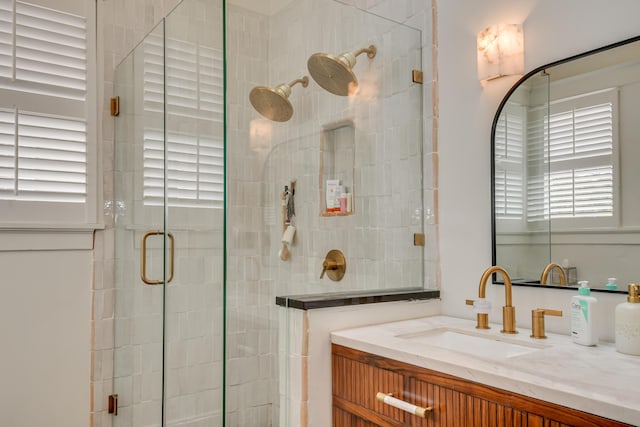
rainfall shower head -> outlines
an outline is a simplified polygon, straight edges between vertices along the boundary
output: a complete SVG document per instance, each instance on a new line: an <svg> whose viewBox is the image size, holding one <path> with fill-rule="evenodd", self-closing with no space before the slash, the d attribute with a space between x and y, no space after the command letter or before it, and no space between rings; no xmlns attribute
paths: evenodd
<svg viewBox="0 0 640 427"><path fill-rule="evenodd" d="M265 86L257 86L252 89L249 96L252 106L262 115L268 119L279 122L284 122L290 119L293 114L293 107L288 98L291 93L291 87L300 82L304 88L308 86L309 78L305 76L300 79L295 80L287 84L283 83L274 88Z"/></svg>
<svg viewBox="0 0 640 427"><path fill-rule="evenodd" d="M366 52L369 58L375 58L377 51L375 44L365 48L353 52L346 52L336 57L325 53L315 53L309 58L307 63L309 72L314 80L324 89L336 95L345 96L355 92L358 86L358 82L356 77L352 70L356 63L356 57L361 54Z"/></svg>

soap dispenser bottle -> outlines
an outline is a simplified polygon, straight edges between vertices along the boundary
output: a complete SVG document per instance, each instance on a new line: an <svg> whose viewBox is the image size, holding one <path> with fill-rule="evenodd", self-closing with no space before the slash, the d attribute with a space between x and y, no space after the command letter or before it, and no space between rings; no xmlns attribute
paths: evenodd
<svg viewBox="0 0 640 427"><path fill-rule="evenodd" d="M597 344L598 340L598 336L596 328L596 324L595 307L597 303L597 299L590 295L590 289L588 286L588 281L579 281L578 295L573 296L571 300L571 335L574 342L581 345L592 346Z"/></svg>
<svg viewBox="0 0 640 427"><path fill-rule="evenodd" d="M627 302L616 305L615 313L615 338L616 350L619 352L632 355L640 355L640 284L628 284L628 295Z"/></svg>

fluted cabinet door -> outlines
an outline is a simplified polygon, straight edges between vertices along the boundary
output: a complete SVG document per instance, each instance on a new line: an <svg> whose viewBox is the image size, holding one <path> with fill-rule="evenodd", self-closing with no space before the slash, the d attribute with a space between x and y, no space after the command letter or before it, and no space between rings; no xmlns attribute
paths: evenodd
<svg viewBox="0 0 640 427"><path fill-rule="evenodd" d="M403 377L400 373L374 366L365 360L334 355L333 360L332 373L334 405L345 411L351 412L364 418L368 413L369 419L373 418L373 421L391 423L395 421L404 423L405 413L399 409L386 405L376 399L377 392L401 394L404 387L403 382Z"/></svg>
<svg viewBox="0 0 640 427"><path fill-rule="evenodd" d="M333 427L373 426L396 427L594 427L619 427L625 424L569 408L459 378L438 372L334 344L332 348L333 402ZM399 410L376 400L377 392L392 393L394 397L419 407L431 407L432 411L424 418Z"/></svg>

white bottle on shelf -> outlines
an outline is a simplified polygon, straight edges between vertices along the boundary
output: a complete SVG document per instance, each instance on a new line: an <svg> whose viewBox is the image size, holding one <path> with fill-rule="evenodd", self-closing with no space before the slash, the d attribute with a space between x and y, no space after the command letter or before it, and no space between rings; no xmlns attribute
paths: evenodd
<svg viewBox="0 0 640 427"><path fill-rule="evenodd" d="M597 344L598 338L596 327L597 316L595 307L597 303L597 299L590 295L590 289L588 286L588 281L579 281L578 295L573 296L571 300L571 335L574 342L581 345L592 346Z"/></svg>
<svg viewBox="0 0 640 427"><path fill-rule="evenodd" d="M617 305L615 311L615 338L616 350L619 352L632 355L640 355L640 285L636 284L628 284L629 294L626 302Z"/></svg>

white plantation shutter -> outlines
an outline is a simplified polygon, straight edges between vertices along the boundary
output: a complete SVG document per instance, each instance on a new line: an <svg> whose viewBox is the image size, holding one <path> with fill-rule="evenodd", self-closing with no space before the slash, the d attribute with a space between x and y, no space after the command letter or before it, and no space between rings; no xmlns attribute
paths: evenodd
<svg viewBox="0 0 640 427"><path fill-rule="evenodd" d="M614 183L617 173L615 169L614 154L616 150L616 108L617 90L612 89L558 101L552 104L551 114L546 121L548 138L548 151L530 158L532 164L546 164L547 170L530 178L528 184L530 192L540 196L529 199L528 216L530 221L552 218L587 218L610 217L614 216Z"/></svg>
<svg viewBox="0 0 640 427"><path fill-rule="evenodd" d="M496 217L502 219L522 219L524 212L524 180L523 176L525 129L525 122L524 107L510 102L504 108L496 125L495 136L495 192L494 190Z"/></svg>
<svg viewBox="0 0 640 427"><path fill-rule="evenodd" d="M613 215L613 167L609 166L581 169L551 173L550 178L550 207L552 218L563 218L592 217L609 216Z"/></svg>
<svg viewBox="0 0 640 427"><path fill-rule="evenodd" d="M529 118L527 133L528 137L527 148L527 192L527 219L529 222L545 220L548 216L548 175L547 134L547 110L543 108L531 108L527 114Z"/></svg>
<svg viewBox="0 0 640 427"><path fill-rule="evenodd" d="M25 82L25 90L29 89L38 93L53 94L83 100L86 92L86 22L84 18L21 2L16 2L15 57L15 80Z"/></svg>
<svg viewBox="0 0 640 427"><path fill-rule="evenodd" d="M92 67L89 63L88 41L93 39L93 26L89 27L87 17L20 1L0 0L0 201L12 202L11 209L2 209L2 221L21 221L21 202L29 212L42 212L37 222L73 223L77 224L89 221L89 171L89 114L96 106L90 106L87 80ZM35 221L37 215L33 214L27 219ZM92 12L82 6L83 14ZM17 218L9 218L13 212Z"/></svg>
<svg viewBox="0 0 640 427"><path fill-rule="evenodd" d="M172 128L170 123L166 134L166 192L168 206L222 208L224 191L223 142L220 131L223 126L223 102L222 51L193 43L172 39L166 40L166 67L163 59L162 37L149 37L145 40L144 63L145 70L144 93L144 109L148 112L163 112L165 78L163 74L166 68L166 119L173 124L172 117L178 117L181 131ZM164 163L165 143L163 130L149 124L144 130L144 173L143 198L146 205L162 205L164 200Z"/></svg>
<svg viewBox="0 0 640 427"><path fill-rule="evenodd" d="M14 73L13 66L13 40L14 24L13 5L11 0L0 0L0 78L12 78Z"/></svg>

